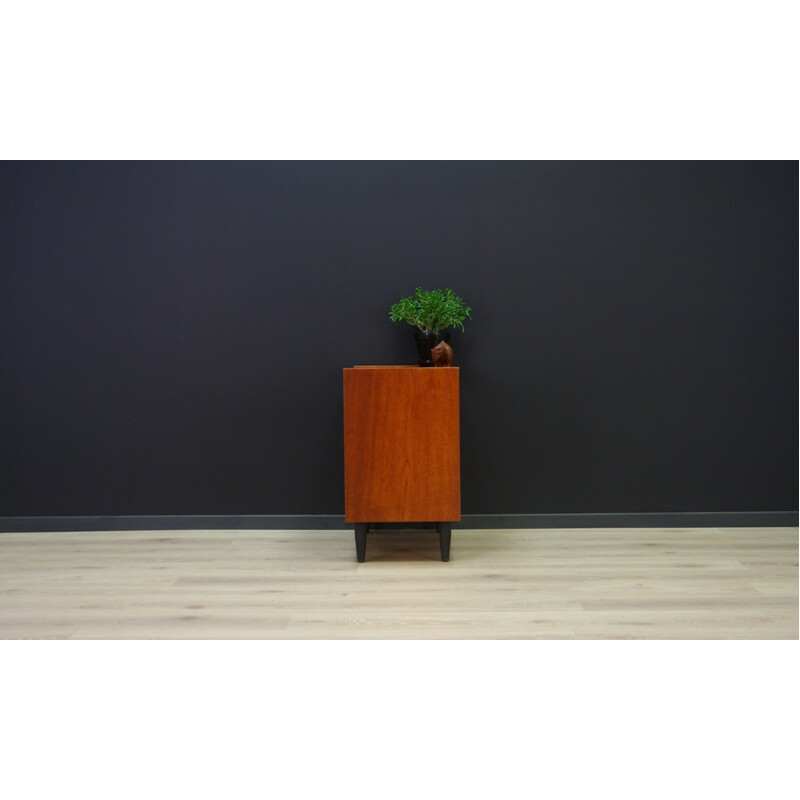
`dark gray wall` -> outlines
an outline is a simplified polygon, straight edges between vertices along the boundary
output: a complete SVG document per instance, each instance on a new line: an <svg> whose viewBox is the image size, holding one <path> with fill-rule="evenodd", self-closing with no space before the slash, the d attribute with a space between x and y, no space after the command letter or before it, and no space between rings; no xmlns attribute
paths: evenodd
<svg viewBox="0 0 800 800"><path fill-rule="evenodd" d="M2 448L0 452L0 515L341 514L343 506L341 406L341 367L361 363L412 363L412 329L389 323L388 305L417 286L451 287L474 308L473 321L452 339L462 379L463 511L468 514L797 510L798 464L798 163L682 163L401 163L92 163L4 163L0 169Z"/></svg>

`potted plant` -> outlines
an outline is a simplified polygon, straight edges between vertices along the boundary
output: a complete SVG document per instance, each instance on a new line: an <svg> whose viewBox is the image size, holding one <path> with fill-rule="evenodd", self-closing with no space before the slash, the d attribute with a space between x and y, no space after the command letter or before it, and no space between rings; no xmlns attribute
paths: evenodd
<svg viewBox="0 0 800 800"><path fill-rule="evenodd" d="M434 366L430 350L442 341L448 342L449 334L446 328L458 327L463 331L463 321L470 317L471 308L450 289L427 291L417 287L414 295L402 299L390 307L390 319L394 322L405 322L415 327L415 334L419 352L419 366Z"/></svg>

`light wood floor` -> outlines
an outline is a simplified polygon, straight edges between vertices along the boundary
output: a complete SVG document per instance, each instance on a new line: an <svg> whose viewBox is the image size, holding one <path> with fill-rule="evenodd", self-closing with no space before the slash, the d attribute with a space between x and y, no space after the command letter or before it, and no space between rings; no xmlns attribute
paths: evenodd
<svg viewBox="0 0 800 800"><path fill-rule="evenodd" d="M356 563L353 531L163 531L0 534L0 639L604 639L798 639L798 528L453 530L450 563L440 562L437 536L433 531L385 531L369 533L366 563Z"/></svg>

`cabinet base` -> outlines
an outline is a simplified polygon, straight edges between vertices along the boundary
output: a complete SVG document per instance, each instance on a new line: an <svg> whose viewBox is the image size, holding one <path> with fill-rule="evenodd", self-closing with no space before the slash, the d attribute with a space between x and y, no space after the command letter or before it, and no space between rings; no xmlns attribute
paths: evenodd
<svg viewBox="0 0 800 800"><path fill-rule="evenodd" d="M443 562L449 562L452 525L450 522L437 522L436 526L439 537L441 558ZM360 563L365 562L366 550L367 534L369 530L369 523L355 523L355 537L357 560Z"/></svg>

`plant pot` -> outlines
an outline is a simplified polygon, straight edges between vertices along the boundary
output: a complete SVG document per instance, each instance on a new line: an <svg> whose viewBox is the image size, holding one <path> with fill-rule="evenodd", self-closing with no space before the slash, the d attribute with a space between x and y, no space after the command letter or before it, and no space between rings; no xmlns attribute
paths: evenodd
<svg viewBox="0 0 800 800"><path fill-rule="evenodd" d="M449 342L449 331L425 333L417 329L415 334L419 355L419 366L424 367L430 367L434 366L430 350L442 341Z"/></svg>

